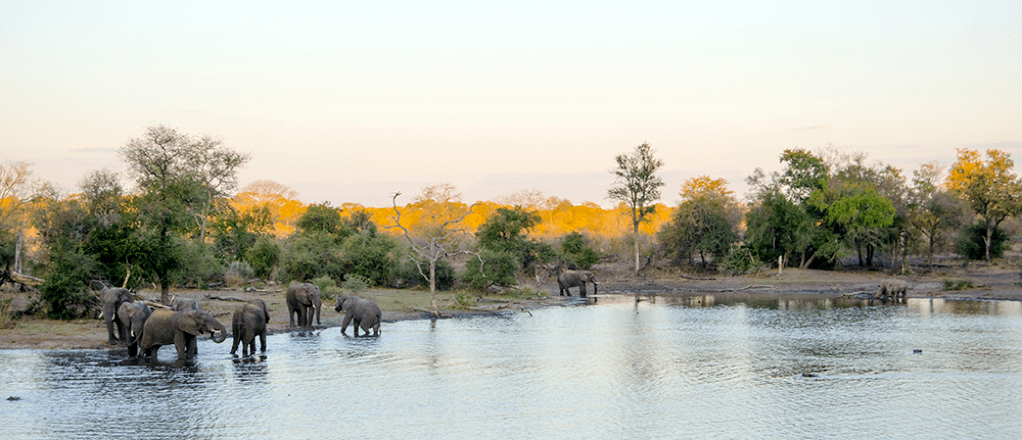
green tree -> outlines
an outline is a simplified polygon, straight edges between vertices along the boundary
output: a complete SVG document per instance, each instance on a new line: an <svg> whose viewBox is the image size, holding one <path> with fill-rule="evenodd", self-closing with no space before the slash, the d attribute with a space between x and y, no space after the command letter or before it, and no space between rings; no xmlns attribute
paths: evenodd
<svg viewBox="0 0 1022 440"><path fill-rule="evenodd" d="M967 208L961 200L953 194L940 188L941 166L935 161L920 165L919 169L913 172L913 186L910 194L909 221L910 226L921 236L925 239L925 252L928 269L933 271L933 256L937 249L948 242L952 231L956 230L963 224L965 212Z"/></svg>
<svg viewBox="0 0 1022 440"><path fill-rule="evenodd" d="M227 150L218 140L207 137L195 139L174 129L161 125L155 125L147 128L141 137L131 139L117 152L127 165L129 174L134 177L138 193L132 198L139 223L139 242L147 243L144 261L139 262L139 266L154 276L161 286L161 302L169 302L170 273L181 267L183 253L174 237L194 228L200 244L204 242L206 219L216 196L233 187L236 169L247 160L247 156Z"/></svg>
<svg viewBox="0 0 1022 440"><path fill-rule="evenodd" d="M570 269L589 269L598 262L600 258L598 253L589 245L588 240L584 235L577 231L573 231L563 237L560 247L560 253L565 265Z"/></svg>
<svg viewBox="0 0 1022 440"><path fill-rule="evenodd" d="M541 222L541 218L537 212L527 210L520 206L516 206L512 208L501 207L493 214L478 228L476 234L480 248L509 253L518 261L522 269L533 268L555 258L555 251L547 244L527 237L526 233Z"/></svg>
<svg viewBox="0 0 1022 440"><path fill-rule="evenodd" d="M329 203L311 205L299 219L297 223L298 229L304 234L315 232L321 232L336 235L343 239L353 231L342 220L341 213L341 209L329 206Z"/></svg>
<svg viewBox="0 0 1022 440"><path fill-rule="evenodd" d="M630 209L631 218L633 229L633 238L635 262L634 273L637 277L640 267L639 227L642 222L646 221L649 215L655 212L655 202L660 199L660 187L664 185L663 181L655 174L663 165L663 161L654 157L654 151L646 142L635 148L631 154L622 154L615 157L617 168L612 171L616 177L614 185L608 190L608 198L624 202Z"/></svg>
<svg viewBox="0 0 1022 440"><path fill-rule="evenodd" d="M484 249L479 252L478 258L469 258L462 276L463 280L473 288L479 290L485 290L492 286L498 286L507 287L515 285L517 281L515 276L520 264L511 252Z"/></svg>
<svg viewBox="0 0 1022 440"><path fill-rule="evenodd" d="M731 247L738 239L737 229L738 205L731 192L726 187L726 181L722 179L711 179L705 176L690 179L683 184L681 192L682 201L672 218L657 234L660 242L676 260L687 258L691 262L693 254L698 254L704 270L707 266L707 255L713 256L715 260L725 256Z"/></svg>

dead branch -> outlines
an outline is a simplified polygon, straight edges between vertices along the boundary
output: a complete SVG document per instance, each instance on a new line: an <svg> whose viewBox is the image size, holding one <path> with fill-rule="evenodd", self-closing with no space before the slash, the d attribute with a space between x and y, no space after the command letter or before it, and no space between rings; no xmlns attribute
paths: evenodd
<svg viewBox="0 0 1022 440"><path fill-rule="evenodd" d="M679 272L678 276L685 279L694 280L715 280L715 278L703 278L693 277L687 276Z"/></svg>
<svg viewBox="0 0 1022 440"><path fill-rule="evenodd" d="M205 298L213 300L230 301L234 301L245 302L249 300L239 298L231 297L224 297L213 295L206 294Z"/></svg>

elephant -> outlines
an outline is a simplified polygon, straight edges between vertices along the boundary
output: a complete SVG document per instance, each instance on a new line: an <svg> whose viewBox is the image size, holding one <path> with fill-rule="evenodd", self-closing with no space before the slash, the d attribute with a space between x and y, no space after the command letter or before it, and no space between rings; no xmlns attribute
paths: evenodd
<svg viewBox="0 0 1022 440"><path fill-rule="evenodd" d="M190 299L177 299L173 301L171 306L171 310L176 311L195 310L199 310L199 307L197 301Z"/></svg>
<svg viewBox="0 0 1022 440"><path fill-rule="evenodd" d="M129 338L127 342L129 356L137 356L138 352L138 344L141 338L145 322L152 313L152 310L145 301L137 301L139 302L122 303L118 311L117 316L121 323L127 330Z"/></svg>
<svg viewBox="0 0 1022 440"><path fill-rule="evenodd" d="M904 299L907 293L908 285L906 281L895 279L888 279L880 282L876 298L887 300L888 299L897 300L899 296Z"/></svg>
<svg viewBox="0 0 1022 440"><path fill-rule="evenodd" d="M239 307L235 311L232 318L233 344L230 354L236 354L240 342L242 346L242 356L254 355L255 350L255 337L259 337L261 353L266 351L267 324L270 318L266 302L261 299L254 299Z"/></svg>
<svg viewBox="0 0 1022 440"><path fill-rule="evenodd" d="M289 286L286 295L286 300L289 312L290 326L296 327L295 316L297 313L297 326L304 327L312 327L313 311L315 315L316 324L321 325L320 317L322 306L322 299L321 292L318 286L307 283L294 283Z"/></svg>
<svg viewBox="0 0 1022 440"><path fill-rule="evenodd" d="M369 330L373 329L373 336L379 336L382 312L379 307L374 301L349 295L344 295L338 298L335 309L339 313L343 311L345 315L342 321L342 334L346 334L346 329L350 322L354 322L354 336L358 337L359 330L360 326L366 336L369 336Z"/></svg>
<svg viewBox="0 0 1022 440"><path fill-rule="evenodd" d="M591 271L585 271L569 270L559 275L557 279L559 287L559 295L571 296L570 287L579 287L579 293L582 298L586 298L587 294L586 283L593 283L593 295L597 294L597 289L598 283L594 275Z"/></svg>
<svg viewBox="0 0 1022 440"><path fill-rule="evenodd" d="M226 328L209 312L198 310L177 311L167 310L158 310L153 312L144 325L140 347L146 356L151 356L152 360L156 361L158 349L164 345L174 344L177 351L178 360L184 360L194 357L197 353L196 336L205 333L210 333L215 343L222 343L226 338Z"/></svg>
<svg viewBox="0 0 1022 440"><path fill-rule="evenodd" d="M113 345L119 342L127 344L127 329L118 318L117 313L122 303L131 303L135 301L133 294L129 290L122 288L107 288L102 291L100 296L102 307L102 312L108 332L108 343ZM117 335L115 335L114 330L115 324L117 327Z"/></svg>

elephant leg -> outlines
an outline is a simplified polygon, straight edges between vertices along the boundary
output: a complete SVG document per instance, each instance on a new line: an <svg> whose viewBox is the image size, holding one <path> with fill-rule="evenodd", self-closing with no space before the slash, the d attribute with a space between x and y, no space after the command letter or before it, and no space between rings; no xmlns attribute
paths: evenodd
<svg viewBox="0 0 1022 440"><path fill-rule="evenodd" d="M236 352L238 348L240 343L242 343L241 336L237 334L240 333L236 330L235 329L235 334L233 338L232 348L230 352L233 356ZM242 345L243 349L243 354L244 352L244 348L243 343Z"/></svg>
<svg viewBox="0 0 1022 440"><path fill-rule="evenodd" d="M579 288L580 297L585 298L587 297L587 293L586 284L584 283L582 283Z"/></svg>
<svg viewBox="0 0 1022 440"><path fill-rule="evenodd" d="M355 319L353 323L354 324L353 328L354 336L357 337L359 336L359 332L361 320Z"/></svg>
<svg viewBox="0 0 1022 440"><path fill-rule="evenodd" d="M342 321L341 328L342 326L342 334L346 334L346 330L348 326L352 319L351 316L350 316L346 314Z"/></svg>
<svg viewBox="0 0 1022 440"><path fill-rule="evenodd" d="M129 357L136 357L138 354L138 348L137 344L131 343L133 344L129 344L128 349L128 353Z"/></svg>
<svg viewBox="0 0 1022 440"><path fill-rule="evenodd" d="M260 349L261 353L266 351L266 341L267 333L265 329L259 334Z"/></svg>

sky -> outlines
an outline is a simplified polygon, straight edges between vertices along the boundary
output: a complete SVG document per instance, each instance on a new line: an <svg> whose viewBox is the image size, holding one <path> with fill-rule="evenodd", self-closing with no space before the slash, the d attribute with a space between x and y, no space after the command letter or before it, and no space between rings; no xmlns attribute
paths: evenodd
<svg viewBox="0 0 1022 440"><path fill-rule="evenodd" d="M116 151L151 125L163 124L190 134L219 136L226 146L252 156L239 173L240 184L269 179L294 188L303 202L389 206L393 192L402 192L405 203L424 186L449 182L462 191L465 202L489 200L524 190L607 207L615 156L648 142L662 161L663 203L676 204L681 183L695 176L723 177L740 198L749 189L743 180L757 169L780 170L779 155L787 148L868 153L869 159L902 168L907 174L933 159L950 166L958 148L1000 148L1022 162L1022 1L666 2L378 2L314 1L280 2L101 2L8 0L0 3L0 161L31 162L34 176L57 184L71 194L89 170L127 170Z"/></svg>

